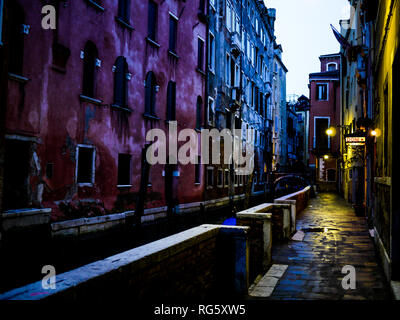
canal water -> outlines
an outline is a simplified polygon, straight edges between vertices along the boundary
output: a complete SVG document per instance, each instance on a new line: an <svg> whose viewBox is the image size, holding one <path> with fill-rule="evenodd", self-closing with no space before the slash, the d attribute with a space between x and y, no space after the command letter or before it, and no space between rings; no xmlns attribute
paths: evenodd
<svg viewBox="0 0 400 320"><path fill-rule="evenodd" d="M0 293L40 280L44 277L42 270L43 266L48 265L54 266L57 274L62 273L87 264L131 249L191 228L204 224L216 224L235 225L234 212L229 208L174 216L173 220L160 219L152 223L143 224L140 230L133 228L128 230L124 228L79 240L73 239L55 240L50 237L50 232L47 228L31 233L25 231L19 234L9 235L3 238L0 249ZM267 201L267 200L252 201L251 206ZM241 210L240 203L237 210Z"/></svg>

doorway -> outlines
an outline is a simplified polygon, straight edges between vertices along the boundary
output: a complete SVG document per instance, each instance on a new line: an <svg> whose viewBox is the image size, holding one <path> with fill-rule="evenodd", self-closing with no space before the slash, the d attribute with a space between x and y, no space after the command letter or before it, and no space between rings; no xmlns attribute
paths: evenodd
<svg viewBox="0 0 400 320"><path fill-rule="evenodd" d="M26 141L6 139L5 146L4 178L3 208L6 210L22 208L26 208L29 204L29 177L31 153L31 143Z"/></svg>

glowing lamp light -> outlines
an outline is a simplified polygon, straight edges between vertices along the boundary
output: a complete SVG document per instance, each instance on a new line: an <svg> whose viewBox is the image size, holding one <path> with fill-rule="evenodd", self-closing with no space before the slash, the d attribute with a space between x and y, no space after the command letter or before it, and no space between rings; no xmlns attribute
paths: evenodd
<svg viewBox="0 0 400 320"><path fill-rule="evenodd" d="M329 136L335 136L336 134L336 129L334 127L330 127L324 132Z"/></svg>
<svg viewBox="0 0 400 320"><path fill-rule="evenodd" d="M377 129L373 129L370 133L371 136L374 137L378 137L382 134L381 133L380 129L376 128Z"/></svg>
<svg viewBox="0 0 400 320"><path fill-rule="evenodd" d="M325 160L328 160L329 158L328 154L327 156L326 154L324 157Z"/></svg>

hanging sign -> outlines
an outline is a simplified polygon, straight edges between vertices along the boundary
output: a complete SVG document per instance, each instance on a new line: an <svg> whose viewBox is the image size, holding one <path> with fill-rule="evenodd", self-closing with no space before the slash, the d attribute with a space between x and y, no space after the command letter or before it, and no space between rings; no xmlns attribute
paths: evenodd
<svg viewBox="0 0 400 320"><path fill-rule="evenodd" d="M347 136L345 137L346 145L351 146L364 146L366 141L366 137L364 136Z"/></svg>

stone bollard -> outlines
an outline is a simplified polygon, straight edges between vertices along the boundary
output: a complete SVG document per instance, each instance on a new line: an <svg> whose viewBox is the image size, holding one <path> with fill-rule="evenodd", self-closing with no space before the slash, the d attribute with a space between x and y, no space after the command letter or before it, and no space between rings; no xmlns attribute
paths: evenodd
<svg viewBox="0 0 400 320"><path fill-rule="evenodd" d="M280 204L286 204L290 205L290 232L291 234L295 232L296 230L296 200L275 200L275 203Z"/></svg>
<svg viewBox="0 0 400 320"><path fill-rule="evenodd" d="M291 234L291 209L292 209L290 204L281 203L277 203L275 204L274 205L274 209L278 209L282 210L282 231L283 239L289 239Z"/></svg>
<svg viewBox="0 0 400 320"><path fill-rule="evenodd" d="M245 226L250 227L249 234L249 249L250 271L250 280L251 282L260 274L266 271L271 261L272 234L271 213L262 213L254 212L250 210L243 211L236 214L238 226Z"/></svg>

